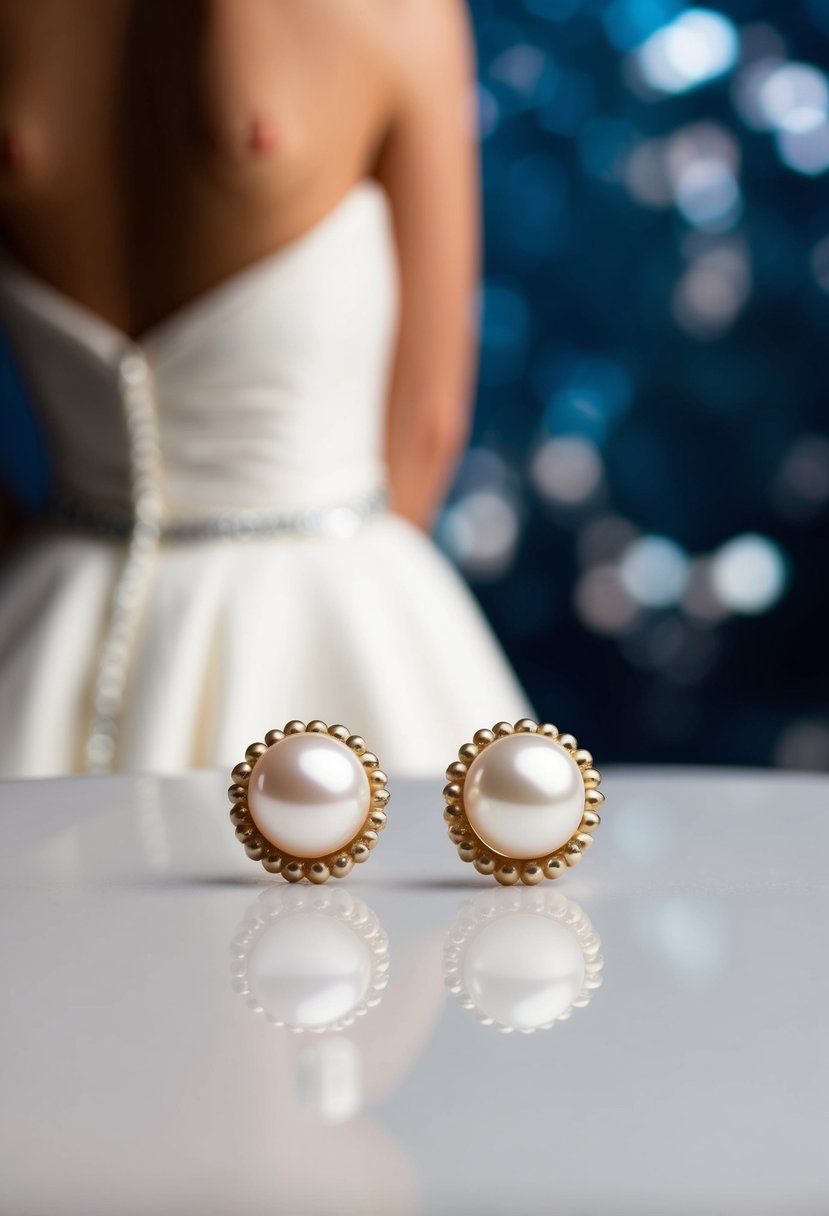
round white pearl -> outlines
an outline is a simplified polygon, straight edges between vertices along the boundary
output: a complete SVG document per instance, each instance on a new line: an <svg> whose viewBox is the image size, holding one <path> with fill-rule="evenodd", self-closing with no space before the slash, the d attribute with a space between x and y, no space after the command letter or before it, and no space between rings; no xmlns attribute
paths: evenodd
<svg viewBox="0 0 829 1216"><path fill-rule="evenodd" d="M265 930L255 943L248 960L248 976L252 994L268 1015L276 1021L307 1029L321 1028L346 1018L367 996L371 975L371 959L367 945L354 930L325 913L308 911L281 918Z"/></svg>
<svg viewBox="0 0 829 1216"><path fill-rule="evenodd" d="M350 842L362 828L370 809L370 790L367 777L359 758L341 742L327 735L308 733L287 736L269 748L255 763L248 785L248 804L253 821L264 837L278 849L298 858L318 858L334 852Z"/></svg>
<svg viewBox="0 0 829 1216"><path fill-rule="evenodd" d="M548 737L529 733L516 733L493 741L470 765L464 785L464 806L470 825L487 846L503 856L523 860L540 858L563 846L578 829L583 814L585 791L580 769L568 751Z"/></svg>
<svg viewBox="0 0 829 1216"><path fill-rule="evenodd" d="M461 966L464 988L479 1010L500 1024L519 1030L535 1029L546 1025L570 1008L581 991L585 976L584 956L576 937L564 924L545 916L526 912L516 912L497 917L471 938L464 949Z"/></svg>

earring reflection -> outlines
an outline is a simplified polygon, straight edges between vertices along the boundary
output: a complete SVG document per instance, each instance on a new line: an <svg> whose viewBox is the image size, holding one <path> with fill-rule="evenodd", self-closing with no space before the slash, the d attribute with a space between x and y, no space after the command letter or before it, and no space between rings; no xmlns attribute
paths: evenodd
<svg viewBox="0 0 829 1216"><path fill-rule="evenodd" d="M447 937L444 953L445 983L463 1007L475 1011L480 1021L505 1033L516 1031L526 1034L549 1027L569 1017L573 1009L586 1006L601 982L600 938L582 909L557 891L537 889L492 890L463 904Z"/></svg>
<svg viewBox="0 0 829 1216"><path fill-rule="evenodd" d="M297 1032L320 1033L343 1030L379 1003L388 981L388 939L373 911L362 900L347 891L315 888L284 887L266 889L248 909L232 943L234 987L252 1011L263 1015L269 1023Z"/></svg>

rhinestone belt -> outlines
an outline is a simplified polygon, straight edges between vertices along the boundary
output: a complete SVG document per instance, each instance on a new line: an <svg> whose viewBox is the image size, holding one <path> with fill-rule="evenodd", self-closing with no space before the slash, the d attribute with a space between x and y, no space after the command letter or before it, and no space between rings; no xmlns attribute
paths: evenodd
<svg viewBox="0 0 829 1216"><path fill-rule="evenodd" d="M290 513L242 510L227 511L193 520L157 524L157 536L160 541L181 542L217 539L260 539L285 534L332 537L343 537L353 534L366 519L387 509L388 497L386 490L379 489L350 504L306 509ZM61 491L52 493L47 511L48 518L65 527L108 538L128 540L134 535L136 518L126 511L113 510Z"/></svg>

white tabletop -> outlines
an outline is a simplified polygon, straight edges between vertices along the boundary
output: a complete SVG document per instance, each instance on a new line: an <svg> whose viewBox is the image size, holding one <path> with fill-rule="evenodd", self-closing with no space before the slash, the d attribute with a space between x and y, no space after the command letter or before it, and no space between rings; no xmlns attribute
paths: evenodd
<svg viewBox="0 0 829 1216"><path fill-rule="evenodd" d="M680 770L618 770L608 774L603 824L583 865L541 888L501 889L459 862L442 823L441 783L394 782L388 828L371 860L343 882L291 887L249 862L232 834L223 774L201 773L179 779L100 777L0 785L0 960L4 982L0 1030L0 1212L26 1214L410 1213L769 1214L792 1216L829 1211L827 977L829 780L817 776Z"/></svg>

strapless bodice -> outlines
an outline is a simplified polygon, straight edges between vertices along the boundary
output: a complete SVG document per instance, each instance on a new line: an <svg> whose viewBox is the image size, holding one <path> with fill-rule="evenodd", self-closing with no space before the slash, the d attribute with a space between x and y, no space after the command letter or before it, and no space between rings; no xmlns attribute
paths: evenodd
<svg viewBox="0 0 829 1216"><path fill-rule="evenodd" d="M228 511L294 512L358 500L384 486L382 439L385 392L397 310L396 271L388 201L379 184L360 182L310 231L271 255L229 277L135 341L8 260L0 262L0 309L44 425L58 485L70 494L130 511L135 499L136 468L157 476L165 520L189 520Z"/></svg>

